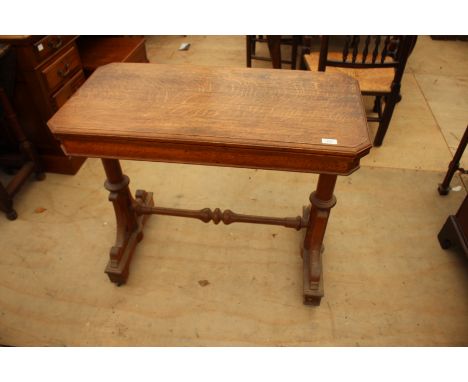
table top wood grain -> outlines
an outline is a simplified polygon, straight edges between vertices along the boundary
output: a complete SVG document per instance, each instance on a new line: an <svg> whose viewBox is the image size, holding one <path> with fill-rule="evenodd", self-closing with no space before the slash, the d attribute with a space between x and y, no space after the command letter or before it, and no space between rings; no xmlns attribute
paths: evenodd
<svg viewBox="0 0 468 382"><path fill-rule="evenodd" d="M306 156L328 155L357 160L368 153L371 146L366 118L358 83L346 75L283 70L182 66L147 64L119 63L104 66L98 69L75 94L51 119L48 124L53 134L61 140L63 149L70 155L79 155L149 160L157 160L267 168L281 167L274 164L270 167L260 163L258 167L250 163L231 163L223 158L217 158L214 152L248 153L264 151L262 156L278 153ZM199 151L202 146L211 152L212 158L207 162L197 154L197 158L183 158L187 150ZM176 146L180 153L168 156L159 152ZM336 140L336 144L323 144L324 140ZM301 171L302 164L290 169ZM303 170L312 170L312 164Z"/></svg>

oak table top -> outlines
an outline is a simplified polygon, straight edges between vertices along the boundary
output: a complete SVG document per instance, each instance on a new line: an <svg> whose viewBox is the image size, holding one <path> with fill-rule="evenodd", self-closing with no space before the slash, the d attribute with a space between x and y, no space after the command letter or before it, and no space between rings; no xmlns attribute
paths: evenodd
<svg viewBox="0 0 468 382"><path fill-rule="evenodd" d="M48 123L53 134L61 140L63 148L69 155L129 159L133 159L277 169L282 170L347 174L355 170L361 157L367 154L371 146L365 113L358 84L354 79L341 74L315 73L300 71L279 71L271 69L258 69L179 66L155 64L115 63L99 68ZM336 158L334 165L323 163L323 155ZM212 153L211 157L195 153L202 147ZM245 157L257 156L252 162Z"/></svg>

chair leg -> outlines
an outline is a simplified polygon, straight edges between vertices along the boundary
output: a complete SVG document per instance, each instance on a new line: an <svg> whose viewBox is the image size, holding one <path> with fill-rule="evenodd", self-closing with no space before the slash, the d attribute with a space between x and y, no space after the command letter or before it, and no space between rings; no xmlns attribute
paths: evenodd
<svg viewBox="0 0 468 382"><path fill-rule="evenodd" d="M34 168L35 178L36 180L41 181L45 179L46 175L44 171L40 162L40 160L36 151L32 144L29 140L24 140L21 145L21 149L26 155L34 164Z"/></svg>
<svg viewBox="0 0 468 382"><path fill-rule="evenodd" d="M1 182L0 183L0 210L3 210L9 220L14 220L17 218L17 214L15 210L13 208L13 200Z"/></svg>
<svg viewBox="0 0 468 382"><path fill-rule="evenodd" d="M34 169L35 175L37 180L43 180L45 176L39 157L33 146L26 136L19 122L11 104L3 89L0 87L0 102L4 110L6 119L11 127L16 138L19 143L20 149L23 155L34 163Z"/></svg>
<svg viewBox="0 0 468 382"><path fill-rule="evenodd" d="M299 60L300 70L308 70L305 59L305 55L310 54L311 50L311 47L303 44L300 46L299 53Z"/></svg>
<svg viewBox="0 0 468 382"><path fill-rule="evenodd" d="M309 54L308 49L304 48L301 48L300 51L300 70L307 70L307 68L304 56L306 55L304 54Z"/></svg>
<svg viewBox="0 0 468 382"><path fill-rule="evenodd" d="M383 112L382 118L377 131L376 135L374 139L374 146L381 146L382 144L390 123L396 103L396 100L399 93L392 92L387 98Z"/></svg>
<svg viewBox="0 0 468 382"><path fill-rule="evenodd" d="M376 96L375 99L373 108L373 112L378 113L380 114L381 102L381 96Z"/></svg>
<svg viewBox="0 0 468 382"><path fill-rule="evenodd" d="M267 38L267 42L270 55L272 62L272 67L275 69L281 69L282 67L281 62L282 64L281 53L281 36L279 35L268 35Z"/></svg>
<svg viewBox="0 0 468 382"><path fill-rule="evenodd" d="M297 61L297 57L298 47L300 43L301 39L301 36L295 35L293 35L292 37L292 41L291 60L291 69L294 70L296 69Z"/></svg>
<svg viewBox="0 0 468 382"><path fill-rule="evenodd" d="M306 66L305 61L302 54L301 53L300 62L300 70L307 70Z"/></svg>
<svg viewBox="0 0 468 382"><path fill-rule="evenodd" d="M246 38L246 65L249 69L251 67L252 61L252 43L251 38L252 36L247 35Z"/></svg>

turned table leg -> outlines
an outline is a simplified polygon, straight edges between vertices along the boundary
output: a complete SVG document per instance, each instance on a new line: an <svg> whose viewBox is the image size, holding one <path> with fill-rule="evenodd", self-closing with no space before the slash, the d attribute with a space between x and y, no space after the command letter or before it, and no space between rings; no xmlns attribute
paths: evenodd
<svg viewBox="0 0 468 382"><path fill-rule="evenodd" d="M102 159L103 164L107 178L105 184L105 188L110 192L109 199L113 204L115 212L117 225L116 229L117 231L115 244L110 251L110 259L105 270L111 281L119 285L125 283L128 277L129 268L132 256L136 246L143 239L143 226L149 215L141 216L137 215L133 207L137 203L150 207L154 206L152 194L141 190L137 191L135 199L131 196L129 188L129 177L123 174L119 161L115 159Z"/></svg>
<svg viewBox="0 0 468 382"><path fill-rule="evenodd" d="M311 206L305 210L305 218L309 220L304 241L302 253L304 269L304 303L308 305L319 305L323 294L322 259L323 245L323 241L331 208L336 204L336 199L333 193L337 177L336 175L332 175L320 174L316 191L311 193L310 198Z"/></svg>

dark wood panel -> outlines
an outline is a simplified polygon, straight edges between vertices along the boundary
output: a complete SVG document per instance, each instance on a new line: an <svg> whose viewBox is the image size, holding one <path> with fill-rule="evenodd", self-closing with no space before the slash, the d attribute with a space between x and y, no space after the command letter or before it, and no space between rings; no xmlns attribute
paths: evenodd
<svg viewBox="0 0 468 382"><path fill-rule="evenodd" d="M112 63L124 62L143 63L148 62L145 45L145 39L140 36L121 36L117 37L105 36L80 36L77 42L83 66L86 76L88 76L95 71L98 67Z"/></svg>

